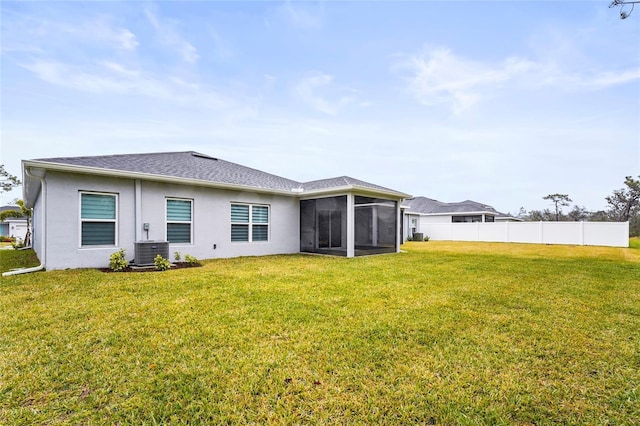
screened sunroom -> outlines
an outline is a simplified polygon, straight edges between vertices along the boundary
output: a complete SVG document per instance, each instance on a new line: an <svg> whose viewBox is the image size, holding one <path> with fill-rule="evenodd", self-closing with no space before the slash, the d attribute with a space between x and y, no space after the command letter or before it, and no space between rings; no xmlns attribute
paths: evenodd
<svg viewBox="0 0 640 426"><path fill-rule="evenodd" d="M350 257L356 256L397 252L399 248L399 211L398 202L394 200L354 194L346 194L335 196L300 200L300 252L316 253Z"/></svg>

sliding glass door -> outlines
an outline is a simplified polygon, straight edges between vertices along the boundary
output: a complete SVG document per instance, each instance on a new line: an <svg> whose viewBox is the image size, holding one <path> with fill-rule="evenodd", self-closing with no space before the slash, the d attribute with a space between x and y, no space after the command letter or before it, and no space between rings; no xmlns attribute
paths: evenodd
<svg viewBox="0 0 640 426"><path fill-rule="evenodd" d="M335 197L331 197L308 200L302 200L300 203L300 248L302 252L308 252L346 256L346 196L339 196Z"/></svg>

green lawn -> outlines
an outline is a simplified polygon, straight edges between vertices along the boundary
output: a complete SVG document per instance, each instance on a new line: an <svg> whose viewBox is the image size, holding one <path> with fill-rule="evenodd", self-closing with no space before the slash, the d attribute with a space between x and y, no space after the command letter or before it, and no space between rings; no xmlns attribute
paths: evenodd
<svg viewBox="0 0 640 426"><path fill-rule="evenodd" d="M634 249L505 244L432 242L405 244L406 253L353 259L298 255L207 261L203 267L162 272L118 274L87 270L43 272L3 278L0 287L0 424L298 423L483 424L638 424L640 413L640 250ZM1 251L2 269L8 265L7 252Z"/></svg>

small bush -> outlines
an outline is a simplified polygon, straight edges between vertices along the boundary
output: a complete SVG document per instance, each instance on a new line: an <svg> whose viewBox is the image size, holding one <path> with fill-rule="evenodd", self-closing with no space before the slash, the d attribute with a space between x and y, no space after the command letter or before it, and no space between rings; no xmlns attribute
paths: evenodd
<svg viewBox="0 0 640 426"><path fill-rule="evenodd" d="M199 260L196 257L189 254L186 254L185 257L185 262L190 266L199 266L200 264Z"/></svg>
<svg viewBox="0 0 640 426"><path fill-rule="evenodd" d="M407 241L411 241L414 239L410 236L408 236L406 240Z"/></svg>
<svg viewBox="0 0 640 426"><path fill-rule="evenodd" d="M13 248L17 250L21 248L25 247L24 241L23 240L19 238L15 238L13 242L11 244Z"/></svg>
<svg viewBox="0 0 640 426"><path fill-rule="evenodd" d="M174 254L174 259L176 262L180 262L181 260L181 253L177 251L175 251Z"/></svg>
<svg viewBox="0 0 640 426"><path fill-rule="evenodd" d="M424 239L425 243L426 242L430 240L430 237L429 236L425 236Z"/></svg>
<svg viewBox="0 0 640 426"><path fill-rule="evenodd" d="M120 272L126 269L129 264L125 257L125 249L120 249L119 251L111 254L110 257L109 268L115 272Z"/></svg>
<svg viewBox="0 0 640 426"><path fill-rule="evenodd" d="M11 243L15 242L15 238L14 237L6 236L0 236L0 242L7 242Z"/></svg>
<svg viewBox="0 0 640 426"><path fill-rule="evenodd" d="M171 265L169 260L162 257L162 255L158 254L154 259L154 261L155 269L159 271L165 271L169 269Z"/></svg>

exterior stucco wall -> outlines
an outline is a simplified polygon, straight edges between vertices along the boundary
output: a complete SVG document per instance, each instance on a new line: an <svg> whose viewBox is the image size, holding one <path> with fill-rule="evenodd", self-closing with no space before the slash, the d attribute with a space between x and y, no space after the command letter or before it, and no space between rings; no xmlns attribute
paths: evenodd
<svg viewBox="0 0 640 426"><path fill-rule="evenodd" d="M133 180L118 178L62 173L49 171L46 176L46 194L47 198L46 215L46 265L47 270L68 268L101 267L108 266L110 255L121 248L126 249L128 253L133 253L134 209L134 185ZM106 247L80 247L80 191L91 191L117 194L117 245Z"/></svg>
<svg viewBox="0 0 640 426"><path fill-rule="evenodd" d="M193 218L192 236L193 244L170 244L171 257L176 250L183 255L188 253L202 259L275 254L295 253L299 252L299 203L297 198L248 192L223 190L218 189L151 182L141 182L142 223L149 223L149 240L166 240L166 198L182 198L192 200ZM270 208L269 242L231 242L231 203L267 204ZM146 232L141 230L142 240L147 238Z"/></svg>
<svg viewBox="0 0 640 426"><path fill-rule="evenodd" d="M132 179L95 176L55 172L49 172L46 177L47 183L46 266L48 270L57 269L108 266L110 254L123 247L127 252L127 259L133 259L136 236L136 226L142 240L147 239L147 233L142 229L143 223L149 223L148 240L166 240L166 198L183 198L193 200L192 226L192 244L170 244L170 257L176 251L193 255L200 259L257 255L296 253L299 248L299 203L296 198L246 192L145 181L140 182L140 203L135 202L136 182ZM80 247L80 190L118 194L117 231L117 245L106 247ZM230 207L232 202L265 204L270 206L269 242L231 242ZM34 220L34 231L42 225L37 204ZM136 205L140 206L140 222L136 224ZM38 233L34 232L36 248L41 242Z"/></svg>

